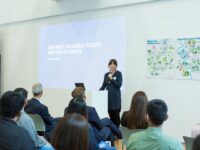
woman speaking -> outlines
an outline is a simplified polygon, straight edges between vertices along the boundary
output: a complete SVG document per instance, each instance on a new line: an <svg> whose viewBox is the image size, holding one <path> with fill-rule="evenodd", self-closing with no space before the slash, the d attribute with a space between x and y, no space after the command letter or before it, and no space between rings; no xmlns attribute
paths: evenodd
<svg viewBox="0 0 200 150"><path fill-rule="evenodd" d="M109 72L107 72L104 76L104 80L102 85L100 89L101 90L105 90L105 88L108 92L108 111L110 118L114 124L115 124L118 128L120 124L120 120L121 102L121 93L120 88L122 84L122 76L121 72L117 70L117 62L115 59L111 59L108 64Z"/></svg>

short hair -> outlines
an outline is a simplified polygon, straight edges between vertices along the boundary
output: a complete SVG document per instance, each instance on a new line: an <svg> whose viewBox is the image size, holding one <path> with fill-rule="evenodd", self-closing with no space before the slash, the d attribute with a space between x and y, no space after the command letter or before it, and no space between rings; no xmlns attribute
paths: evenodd
<svg viewBox="0 0 200 150"><path fill-rule="evenodd" d="M53 146L56 150L62 150L66 149L73 150L88 150L89 141L87 140L89 139L88 134L88 123L84 117L78 114L69 114L71 115L66 115L65 117L61 119L56 128L51 142Z"/></svg>
<svg viewBox="0 0 200 150"><path fill-rule="evenodd" d="M24 98L19 94L13 91L8 91L6 92L1 96L0 103L1 114L3 117L10 118L14 118L17 114L18 112L19 114L22 109L24 105Z"/></svg>
<svg viewBox="0 0 200 150"><path fill-rule="evenodd" d="M35 83L32 87L32 92L34 96L36 96L40 94L41 92L42 94L43 88L41 83Z"/></svg>
<svg viewBox="0 0 200 150"><path fill-rule="evenodd" d="M168 117L167 114L168 109L166 103L162 100L158 99L154 99L154 100L149 101L147 107L147 112L150 119L153 124L157 125L157 126L162 124L167 118Z"/></svg>
<svg viewBox="0 0 200 150"><path fill-rule="evenodd" d="M71 96L74 98L80 98L84 99L85 97L85 91L83 87L77 87L72 91Z"/></svg>
<svg viewBox="0 0 200 150"><path fill-rule="evenodd" d="M87 119L87 115L86 104L84 99L77 98L73 98L70 102L68 106L68 114L73 113L81 114L82 115Z"/></svg>
<svg viewBox="0 0 200 150"><path fill-rule="evenodd" d="M28 91L26 89L22 88L17 88L13 91L17 93L18 93L24 97L24 100L26 100L28 95Z"/></svg>
<svg viewBox="0 0 200 150"><path fill-rule="evenodd" d="M193 140L192 150L200 150L200 135L196 136L198 137L195 137L194 142Z"/></svg>
<svg viewBox="0 0 200 150"><path fill-rule="evenodd" d="M117 60L115 59L111 59L108 64L108 66L112 64L114 64L117 68Z"/></svg>

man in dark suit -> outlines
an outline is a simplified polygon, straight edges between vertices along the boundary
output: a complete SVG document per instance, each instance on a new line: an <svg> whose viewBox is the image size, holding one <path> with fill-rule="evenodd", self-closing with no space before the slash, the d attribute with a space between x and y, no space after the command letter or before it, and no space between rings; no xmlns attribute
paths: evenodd
<svg viewBox="0 0 200 150"><path fill-rule="evenodd" d="M0 149L3 150L36 150L36 147L28 132L22 127L19 127L16 123L20 116L20 112L22 109L24 104L24 100L22 96L12 91L8 91L3 94L0 100L0 108L1 112L0 117Z"/></svg>
<svg viewBox="0 0 200 150"><path fill-rule="evenodd" d="M40 115L43 120L45 124L46 130L46 134L47 132L48 136L50 136L52 131L55 126L56 123L55 123L54 119L50 114L47 106L46 106L40 102L41 100L41 98L43 94L43 88L41 83L37 83L32 86L32 88L33 98L29 100L27 106L26 104L25 110L26 112L32 114L36 114Z"/></svg>

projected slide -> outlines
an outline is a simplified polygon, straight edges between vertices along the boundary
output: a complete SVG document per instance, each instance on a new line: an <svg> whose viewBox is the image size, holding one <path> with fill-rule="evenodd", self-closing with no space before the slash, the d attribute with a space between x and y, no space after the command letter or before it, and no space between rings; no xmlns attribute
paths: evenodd
<svg viewBox="0 0 200 150"><path fill-rule="evenodd" d="M123 74L124 70L124 55L126 47L125 23L125 19L122 17L111 18L94 20L52 25L48 26L44 26L40 28L39 66L39 81L47 88L67 88L71 89L74 88L74 83L78 82L82 82L85 84L86 90L98 90L102 84L104 75L108 70L108 61L112 58L117 59L119 64L118 68Z"/></svg>

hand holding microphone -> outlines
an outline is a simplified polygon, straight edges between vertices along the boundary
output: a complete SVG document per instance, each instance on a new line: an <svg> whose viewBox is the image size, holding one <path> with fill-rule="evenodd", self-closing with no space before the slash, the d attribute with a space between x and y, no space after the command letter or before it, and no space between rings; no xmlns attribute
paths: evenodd
<svg viewBox="0 0 200 150"><path fill-rule="evenodd" d="M112 80L112 75L113 75L111 71L108 75L109 80Z"/></svg>

